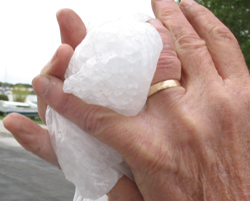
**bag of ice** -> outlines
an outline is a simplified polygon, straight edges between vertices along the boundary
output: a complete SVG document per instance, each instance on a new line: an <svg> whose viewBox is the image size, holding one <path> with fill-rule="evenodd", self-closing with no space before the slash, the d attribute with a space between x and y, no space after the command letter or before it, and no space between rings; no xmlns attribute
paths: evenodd
<svg viewBox="0 0 250 201"><path fill-rule="evenodd" d="M135 15L137 16L117 20L105 23L89 31L86 37L76 49L72 57L67 71L65 75L65 80L63 89L65 93L71 93L80 98L87 103L105 106L121 114L129 116L137 115L142 110L145 105L149 88L155 72L160 53L162 49L162 41L160 35L153 26L146 22L149 18L144 15ZM120 154L114 150L83 131L71 122L60 115L48 106L46 114L47 125L49 130L53 147L56 153L61 167L67 179L76 185L76 191L75 200L80 200L84 198L95 200L109 192L119 179L124 174L133 179L132 173Z"/></svg>

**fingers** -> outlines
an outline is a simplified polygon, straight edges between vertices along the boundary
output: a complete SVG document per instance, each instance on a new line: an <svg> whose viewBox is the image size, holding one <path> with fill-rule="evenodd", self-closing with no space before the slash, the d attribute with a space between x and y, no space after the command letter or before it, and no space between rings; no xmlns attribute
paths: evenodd
<svg viewBox="0 0 250 201"><path fill-rule="evenodd" d="M221 22L214 16L214 14L204 7L198 4L192 0L183 0L180 5L180 7L185 15L200 37L206 41L206 44L214 62L217 69L219 73L224 79L234 77L242 77L242 75L248 76L248 70L245 63L244 57L241 51L236 39L229 29Z"/></svg>
<svg viewBox="0 0 250 201"><path fill-rule="evenodd" d="M62 43L64 43L68 44L74 49L78 46L85 37L86 35L86 28L84 24L80 18L73 10L67 9L63 9L57 12L57 19L60 27L61 37Z"/></svg>
<svg viewBox="0 0 250 201"><path fill-rule="evenodd" d="M53 76L59 78L60 80L64 80L64 76L65 72L68 67L70 60L73 54L73 49L69 45L63 44L58 49L53 58L46 66L42 71L41 74L45 74ZM46 123L45 116L47 105L39 95L38 93L38 110L41 120L45 123Z"/></svg>
<svg viewBox="0 0 250 201"><path fill-rule="evenodd" d="M182 12L179 7L174 1L168 0L152 0L152 4L155 16L163 22L164 26L168 28L172 35L174 39L177 54L182 64L183 76L187 82L192 85L193 81L195 85L197 85L197 81L200 82L199 76L203 78L203 82L211 82L211 79L218 78L218 74L215 68L211 57L208 51L205 43L199 36L190 24Z"/></svg>
<svg viewBox="0 0 250 201"><path fill-rule="evenodd" d="M74 11L67 9L63 9L57 13L57 17L59 24L63 43L67 43L69 45L63 44L65 45L60 46L53 58L44 68L41 73L44 74L48 74L56 77L62 80L64 79L64 75L69 63L71 57L73 53L73 49L82 41L86 34L86 30L85 26L79 17ZM24 148L50 163L59 167L56 156L52 147L50 140L49 135L47 130L42 128L36 124L32 121L24 117L17 114L12 114L5 118L4 122L7 129L11 131L15 137ZM38 108L39 114L43 122L45 122L45 114L47 106L46 102L38 95Z"/></svg>
<svg viewBox="0 0 250 201"><path fill-rule="evenodd" d="M122 148L124 148L125 141L130 140L126 136L122 136L126 139L122 141L116 139L121 137L117 131L117 129L120 125L127 124L126 117L118 114L110 109L99 106L87 104L80 99L71 94L67 94L63 92L63 81L55 77L47 75L40 75L33 80L33 85L34 89L39 97L45 102L45 104L49 105L56 111L77 125L83 130L88 133L117 150L117 151L121 151ZM129 136L129 132L127 135Z"/></svg>
<svg viewBox="0 0 250 201"><path fill-rule="evenodd" d="M22 115L13 113L5 117L5 118L3 122L5 127L11 132L16 139L26 150L31 152L49 163L58 167L60 167L59 166L56 155L51 144L49 134L47 130L38 125L34 122L28 118Z"/></svg>
<svg viewBox="0 0 250 201"><path fill-rule="evenodd" d="M66 44L59 47L59 48L50 62L46 65L42 71L42 73L46 74L46 73L54 76L59 78L60 79L64 80L64 75L67 68L68 67L63 64L67 64L73 53L72 49L75 49L77 45L79 45L86 35L86 28L84 24L80 18L73 10L67 9L63 9L57 12L57 18L59 25L61 34L61 38L62 42ZM56 65L50 65L54 61L61 62ZM62 68L60 68L60 64L62 64Z"/></svg>
<svg viewBox="0 0 250 201"><path fill-rule="evenodd" d="M58 49L50 62L45 66L41 72L41 74L48 74L52 76L54 76L62 80L64 80L64 75L67 69L71 58L73 54L73 51L72 47L66 44L62 44Z"/></svg>
<svg viewBox="0 0 250 201"><path fill-rule="evenodd" d="M152 27L153 25L160 35L162 39L163 45L163 49L160 55L155 74L152 83L153 84L163 81L171 79L180 80L181 78L181 64L177 56L174 41L172 37L171 32L165 27L164 26L161 21L156 19L153 19L148 22L152 25Z"/></svg>
<svg viewBox="0 0 250 201"><path fill-rule="evenodd" d="M45 104L50 105L53 109L76 125L81 129L99 140L104 143L118 151L124 158L128 164L134 161L134 153L140 150L141 146L138 142L141 136L145 134L138 131L139 133L135 132L143 126L145 126L144 122L141 118L143 118L143 113L140 118L135 117L127 117L119 114L107 108L100 106L88 104L83 101L77 97L71 94L64 93L63 88L63 81L55 77L47 75L40 75L33 80L33 85L34 89L37 94L45 103Z"/></svg>
<svg viewBox="0 0 250 201"><path fill-rule="evenodd" d="M57 19L59 24L61 35L62 44L63 43L67 43L62 45L61 45L50 62L44 67L41 73L51 75L56 77L62 80L64 80L64 75L69 63L71 57L73 53L73 49L75 49L78 44L83 40L86 35L86 28L84 24L78 15L73 11L69 9L63 9L57 12ZM38 95L38 111L41 119L45 124L46 122L45 117L46 107L47 109L47 105Z"/></svg>
<svg viewBox="0 0 250 201"><path fill-rule="evenodd" d="M113 188L108 194L108 200L111 201L118 201L116 200L123 201L142 201L144 200L136 184L126 176L123 176L117 183Z"/></svg>
<svg viewBox="0 0 250 201"><path fill-rule="evenodd" d="M64 80L64 75L68 65L70 59L73 54L73 50L71 49L75 49L77 45L81 43L81 41L85 38L86 34L86 28L84 24L80 18L73 10L67 9L63 9L59 11L58 10L57 17L60 29L62 43L66 43L63 45L61 45L50 62L45 67L42 71L43 74L49 74L58 78ZM55 65L50 65L50 64L54 64Z"/></svg>
<svg viewBox="0 0 250 201"><path fill-rule="evenodd" d="M148 22L157 30L160 35L162 39L163 45L163 49L161 53L157 64L157 68L152 82L152 85L160 82L173 79L180 81L181 77L181 64L176 52L174 40L170 31L164 26L160 20L156 19L153 19ZM169 106L171 102L173 102L172 98L176 99L176 95L182 95L185 93L185 89L182 87L175 87L164 90L160 91L153 95L148 99L147 110L156 111L162 113L162 105L167 105ZM161 110L158 111L157 108Z"/></svg>

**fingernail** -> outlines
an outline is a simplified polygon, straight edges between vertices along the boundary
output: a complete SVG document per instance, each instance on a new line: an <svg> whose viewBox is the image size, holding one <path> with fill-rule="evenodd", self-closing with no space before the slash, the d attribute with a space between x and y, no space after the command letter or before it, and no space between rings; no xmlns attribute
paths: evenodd
<svg viewBox="0 0 250 201"><path fill-rule="evenodd" d="M52 63L56 60L57 56L57 51L56 51L52 58L50 63Z"/></svg>
<svg viewBox="0 0 250 201"><path fill-rule="evenodd" d="M47 63L45 67L43 67L42 71L41 69L41 74L46 74L50 69L55 60L56 60L57 56L57 51L56 51L51 60Z"/></svg>
<svg viewBox="0 0 250 201"><path fill-rule="evenodd" d="M32 83L33 85L34 90L35 90L38 95L42 95L45 94L50 84L50 78L49 80L46 76L42 75L37 76L36 78L34 78Z"/></svg>
<svg viewBox="0 0 250 201"><path fill-rule="evenodd" d="M153 24L163 25L161 21L157 19L150 19L148 22L148 23Z"/></svg>
<svg viewBox="0 0 250 201"><path fill-rule="evenodd" d="M184 7L192 5L199 4L194 0L182 0L180 4L180 6Z"/></svg>

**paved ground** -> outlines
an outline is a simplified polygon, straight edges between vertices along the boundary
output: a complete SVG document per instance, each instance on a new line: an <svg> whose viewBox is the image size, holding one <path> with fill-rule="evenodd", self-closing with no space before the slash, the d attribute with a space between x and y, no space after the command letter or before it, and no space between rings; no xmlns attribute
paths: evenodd
<svg viewBox="0 0 250 201"><path fill-rule="evenodd" d="M1 120L0 122L0 200L3 201L70 201L73 199L74 191L74 187L72 184L65 180L64 176L61 171L26 151L21 147L18 144L11 136L11 134L3 128Z"/></svg>

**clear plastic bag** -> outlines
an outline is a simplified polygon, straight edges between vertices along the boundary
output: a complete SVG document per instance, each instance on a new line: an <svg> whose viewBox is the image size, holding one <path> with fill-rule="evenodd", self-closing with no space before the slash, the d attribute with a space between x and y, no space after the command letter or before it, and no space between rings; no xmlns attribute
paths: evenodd
<svg viewBox="0 0 250 201"><path fill-rule="evenodd" d="M142 110L145 105L149 88L154 74L162 47L162 41L160 36L153 26L145 22L150 18L145 15L139 15L128 18L105 23L89 31L86 37L76 49L74 54L71 59L68 69L65 75L64 90L65 93L71 93L80 98L87 103L105 106L123 115L132 116L136 115ZM74 124L57 113L52 108L48 107L46 114L46 121L50 134L53 147L56 153L61 167L67 179L76 185L76 192L75 201L85 198L95 200L101 197L111 190L116 183L124 174L133 179L132 173L129 167L118 152L84 132Z"/></svg>

